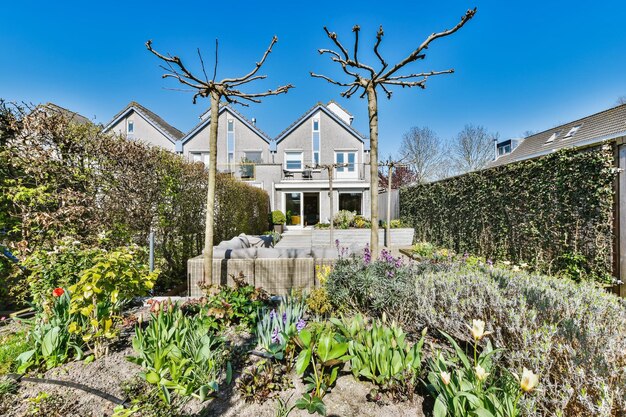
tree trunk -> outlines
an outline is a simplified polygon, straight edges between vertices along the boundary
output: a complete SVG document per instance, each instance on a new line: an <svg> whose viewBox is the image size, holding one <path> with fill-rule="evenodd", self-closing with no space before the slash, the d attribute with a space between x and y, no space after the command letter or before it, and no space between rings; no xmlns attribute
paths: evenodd
<svg viewBox="0 0 626 417"><path fill-rule="evenodd" d="M386 227L385 244L389 249L391 246L391 229L390 225L391 219L391 196L392 186L393 164L390 164L388 172L389 178L388 176L387 199L387 204Z"/></svg>
<svg viewBox="0 0 626 417"><path fill-rule="evenodd" d="M378 119L377 96L374 84L370 83L366 89L368 101L369 127L370 133L370 195L371 217L371 235L370 239L371 253L377 256L378 250L378 233L379 229L378 224Z"/></svg>
<svg viewBox="0 0 626 417"><path fill-rule="evenodd" d="M204 284L213 284L212 276L214 228L215 200L215 195L217 171L217 143L218 129L219 107L220 95L213 91L210 96L211 107L209 145L209 167L207 196L204 253Z"/></svg>
<svg viewBox="0 0 626 417"><path fill-rule="evenodd" d="M334 210L334 206L333 187L333 183L334 167L331 165L328 170L329 180L329 188L330 210L330 231L329 229L330 242L331 248L333 244L334 226L333 222L334 216L333 212Z"/></svg>

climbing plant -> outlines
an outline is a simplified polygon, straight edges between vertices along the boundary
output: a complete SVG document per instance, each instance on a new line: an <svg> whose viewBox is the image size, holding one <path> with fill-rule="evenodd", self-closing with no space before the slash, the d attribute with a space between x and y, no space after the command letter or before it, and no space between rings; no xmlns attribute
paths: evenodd
<svg viewBox="0 0 626 417"><path fill-rule="evenodd" d="M401 217L415 228L417 240L427 241L453 249L461 254L466 251L494 260L507 260L519 264L526 263L540 271L569 275L576 279L593 279L605 282L610 280L613 236L614 181L617 175L611 145L604 145L583 150L566 149L538 158L471 173L437 182L412 186L401 190Z"/></svg>

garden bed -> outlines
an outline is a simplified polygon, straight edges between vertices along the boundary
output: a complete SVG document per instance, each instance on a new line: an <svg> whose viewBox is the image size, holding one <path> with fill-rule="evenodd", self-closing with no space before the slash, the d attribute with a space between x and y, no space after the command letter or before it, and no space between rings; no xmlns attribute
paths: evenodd
<svg viewBox="0 0 626 417"><path fill-rule="evenodd" d="M333 234L333 239L338 240L342 246L349 246L353 244L358 245L365 246L365 243L370 241L371 229L348 228L350 229L334 229ZM410 228L391 228L391 244L385 246L391 246L395 247L402 246L409 246L413 244L414 233L414 229ZM312 246L330 246L330 230L326 229L320 229L314 228L312 231ZM385 230L381 228L378 233L379 237L379 242L385 242ZM333 241L332 246L336 245Z"/></svg>

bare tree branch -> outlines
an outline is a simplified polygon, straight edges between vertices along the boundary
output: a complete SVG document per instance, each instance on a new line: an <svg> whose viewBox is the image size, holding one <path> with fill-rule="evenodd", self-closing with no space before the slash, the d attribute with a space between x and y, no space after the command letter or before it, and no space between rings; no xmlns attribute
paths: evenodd
<svg viewBox="0 0 626 417"><path fill-rule="evenodd" d="M382 66L382 69L378 72L384 71L384 70L388 65L384 59L383 59L378 50L378 48L381 42L384 35L383 27L381 24L377 32L376 39L377 39L376 43L374 47L374 52L381 62Z"/></svg>
<svg viewBox="0 0 626 417"><path fill-rule="evenodd" d="M215 82L217 72L218 62L218 40L216 37L215 44L215 62L213 76L212 81Z"/></svg>
<svg viewBox="0 0 626 417"><path fill-rule="evenodd" d="M201 65L202 71L204 75L205 79L205 82L208 83L208 77L206 72L204 62L201 53L200 48L197 48L197 52Z"/></svg>
<svg viewBox="0 0 626 417"><path fill-rule="evenodd" d="M407 64L423 57L420 54L423 50L428 48L429 44L436 39L450 35L454 33L464 26L475 14L477 9L475 8L467 11L458 24L451 29L436 33L431 34L425 41L406 58L392 67L392 68L378 78L387 78L389 77Z"/></svg>
<svg viewBox="0 0 626 417"><path fill-rule="evenodd" d="M228 78L223 79L221 83L230 83L242 81L248 79L258 72L258 71L264 63L268 56L271 52L274 45L278 40L277 36L274 36L269 46L266 50L261 60L257 62L254 69L247 74L242 77L232 79Z"/></svg>
<svg viewBox="0 0 626 417"><path fill-rule="evenodd" d="M406 75L397 76L393 77L387 77L384 81L399 80L421 77L428 77L436 75L447 74L454 73L454 69L450 69L448 70L438 71L434 71L418 73Z"/></svg>
<svg viewBox="0 0 626 417"><path fill-rule="evenodd" d="M360 27L359 25L355 25L352 30L355 34L354 54L354 60L358 65L358 51L359 37Z"/></svg>
<svg viewBox="0 0 626 417"><path fill-rule="evenodd" d="M336 81L324 75L311 72L310 71L310 75L315 78L320 78L325 80L329 82L330 83L340 86L349 87L358 84L354 82L352 83L344 83Z"/></svg>

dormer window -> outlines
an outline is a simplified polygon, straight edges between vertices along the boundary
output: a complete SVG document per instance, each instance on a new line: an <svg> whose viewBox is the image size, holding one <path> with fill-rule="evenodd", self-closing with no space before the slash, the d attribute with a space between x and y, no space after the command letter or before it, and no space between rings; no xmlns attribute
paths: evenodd
<svg viewBox="0 0 626 417"><path fill-rule="evenodd" d="M566 138L569 138L575 135L578 131L581 128L582 124L578 125L577 125L571 128L568 133L564 136L564 140Z"/></svg>
<svg viewBox="0 0 626 417"><path fill-rule="evenodd" d="M551 136L550 136L546 142L546 143L550 143L554 141L559 135L562 132L560 131L556 131L554 132L553 132Z"/></svg>
<svg viewBox="0 0 626 417"><path fill-rule="evenodd" d="M132 120L128 120L127 123L127 134L133 134L134 132L134 121Z"/></svg>

